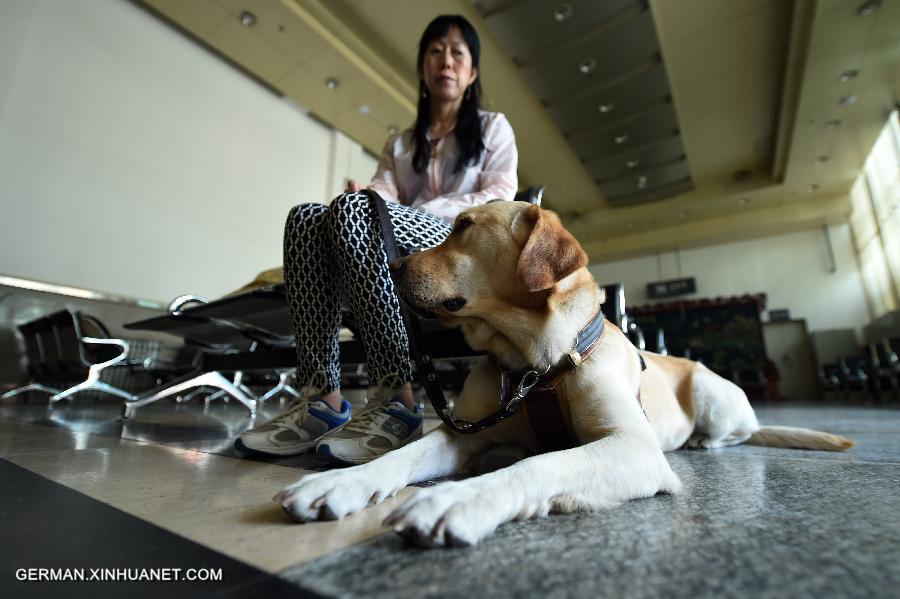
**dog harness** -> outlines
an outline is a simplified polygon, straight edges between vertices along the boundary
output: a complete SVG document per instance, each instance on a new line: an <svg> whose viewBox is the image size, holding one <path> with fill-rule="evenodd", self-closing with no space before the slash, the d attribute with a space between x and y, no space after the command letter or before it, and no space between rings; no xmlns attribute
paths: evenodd
<svg viewBox="0 0 900 599"><path fill-rule="evenodd" d="M567 376L588 359L601 342L606 329L604 313L598 309L586 326L579 331L574 344L574 349L566 354L560 362L540 374L533 370L511 371L505 368L491 355L492 361L500 371L501 383L500 404L513 411L521 403L523 416L527 424L532 442L541 451L554 451L575 447L578 443L573 429L566 389ZM517 378L519 382L514 391L511 382Z"/></svg>

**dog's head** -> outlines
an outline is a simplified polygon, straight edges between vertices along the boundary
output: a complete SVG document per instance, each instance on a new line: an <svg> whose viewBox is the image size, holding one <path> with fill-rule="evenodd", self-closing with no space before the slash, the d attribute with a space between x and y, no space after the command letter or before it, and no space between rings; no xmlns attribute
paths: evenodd
<svg viewBox="0 0 900 599"><path fill-rule="evenodd" d="M564 229L555 213L521 202L494 202L466 210L458 216L449 237L435 248L391 262L391 274L403 299L421 315L438 317L452 325L455 320L466 317L484 318L510 307L537 309L544 305L557 283L587 265L587 255L572 235Z"/></svg>

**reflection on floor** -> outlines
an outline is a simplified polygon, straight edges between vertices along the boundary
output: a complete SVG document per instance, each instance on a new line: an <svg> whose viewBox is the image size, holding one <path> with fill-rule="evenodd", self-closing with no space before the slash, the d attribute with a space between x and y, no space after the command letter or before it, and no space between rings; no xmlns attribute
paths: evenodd
<svg viewBox="0 0 900 599"><path fill-rule="evenodd" d="M764 407L757 410L764 423L808 426L852 437L859 446L842 454L749 447L672 453L669 459L685 485L685 493L632 502L614 510L507 524L478 548L424 552L409 548L380 526L381 518L413 490L380 506L338 522L294 525L270 501L275 492L307 471L324 467L309 456L271 460L243 459L232 450L233 438L251 424L241 406L161 403L142 408L135 420L122 422L117 404L81 398L48 411L44 400L4 402L0 408L0 458L4 492L0 496L0 519L15 516L20 527L0 527L0 544L22 548L16 567L63 567L59 543L28 531L62 530L71 517L56 522L51 514L79 513L80 538L95 530L97 538L77 549L85 567L108 567L109 546L132 546L132 568L160 563L152 548L181 544L171 554L191 565L188 555L216 557L233 583L215 589L216 593L241 591L241 595L291 591L343 596L556 595L628 597L739 595L768 596L878 596L900 584L896 539L900 537L900 412L885 409L838 407ZM515 452L500 453L482 465L494 466L513 459ZM258 422L278 412L277 403L267 404ZM12 573L3 571L0 596L11 583ZM148 537L163 539L147 547Z"/></svg>

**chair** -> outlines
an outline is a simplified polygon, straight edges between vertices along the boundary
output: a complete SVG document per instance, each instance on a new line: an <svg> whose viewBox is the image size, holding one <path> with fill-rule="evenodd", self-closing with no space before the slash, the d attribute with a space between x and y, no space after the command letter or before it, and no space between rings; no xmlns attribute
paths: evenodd
<svg viewBox="0 0 900 599"><path fill-rule="evenodd" d="M843 398L844 394L844 387L841 379L839 367L835 364L823 364L818 372L820 385L824 401L830 401L837 395Z"/></svg>
<svg viewBox="0 0 900 599"><path fill-rule="evenodd" d="M24 341L25 353L27 361L27 369L30 379L28 384L11 390L3 394L0 399L6 399L25 393L27 402L28 392L37 391L54 395L58 394L62 390L48 385L63 382L56 375L58 370L56 367L58 354L55 337L52 333L51 323L44 317L25 323L17 327Z"/></svg>
<svg viewBox="0 0 900 599"><path fill-rule="evenodd" d="M614 283L601 286L605 295L605 301L603 305L603 310L605 317L623 331L627 331L628 327L628 323L625 308L625 302L624 285L620 283Z"/></svg>
<svg viewBox="0 0 900 599"><path fill-rule="evenodd" d="M83 381L60 391L36 382L7 393L3 397L9 397L28 390L38 390L54 393L50 398L50 406L59 401L85 391L96 391L110 394L125 399L133 399L132 395L101 380L103 370L116 366L129 365L127 361L129 345L125 340L111 338L108 331L102 323L94 317L81 313L62 310L20 326L25 342L30 371L34 380L46 382L50 380L69 383L84 377ZM92 329L92 335L85 334L84 329Z"/></svg>
<svg viewBox="0 0 900 599"><path fill-rule="evenodd" d="M647 344L643 332L640 326L630 317L626 315L626 328L623 330L626 334L633 345L640 350L647 350Z"/></svg>
<svg viewBox="0 0 900 599"><path fill-rule="evenodd" d="M866 348L866 361L871 384L871 389L879 401L883 401L888 392L894 400L898 399L898 391L900 391L900 361L896 353L892 351L888 340L884 339L879 342L870 344Z"/></svg>
<svg viewBox="0 0 900 599"><path fill-rule="evenodd" d="M127 362L129 347L128 341L112 338L104 325L97 319L89 315L63 310L48 316L56 333L62 364L74 373L83 373L83 368L87 367L86 380L50 397L50 405L63 399L85 391L97 391L113 395L127 400L132 399L133 395L101 380L101 375L104 370L115 366L133 366ZM87 336L83 329L93 329L93 336Z"/></svg>
<svg viewBox="0 0 900 599"><path fill-rule="evenodd" d="M664 329L660 327L644 325L642 328L647 329L648 331L645 337L647 350L661 355L668 355L668 350L666 344Z"/></svg>
<svg viewBox="0 0 900 599"><path fill-rule="evenodd" d="M872 401L872 393L869 385L870 379L867 371L868 369L865 358L853 357L839 357L837 365L846 399L855 399L853 396L854 392L862 394L863 398L867 401Z"/></svg>
<svg viewBox="0 0 900 599"><path fill-rule="evenodd" d="M522 201L538 205L541 205L542 198L545 188L544 186L533 186L517 192L513 199L516 201Z"/></svg>
<svg viewBox="0 0 900 599"><path fill-rule="evenodd" d="M274 349L285 349L293 347L293 335L282 284L258 289L214 301L197 296L181 296L170 303L168 314L124 325L129 330L151 330L175 335L202 348L194 367L189 373L161 387L156 388L125 404L124 418L132 417L138 408L197 387L213 387L238 400L248 409L251 417L255 417L258 401L264 401L283 391L299 393L287 384L287 374L271 389L258 400L248 388L242 384L244 364L251 370L252 359L242 362L235 368L212 368L211 356L216 355L265 353ZM230 371L236 372L235 378L230 380L221 373ZM288 371L294 364L288 363L282 367Z"/></svg>
<svg viewBox="0 0 900 599"><path fill-rule="evenodd" d="M900 355L898 355L898 351L894 350L889 339L884 339L878 345L878 354L880 358L880 366L890 373L891 377L891 381L896 396L896 393L900 387Z"/></svg>

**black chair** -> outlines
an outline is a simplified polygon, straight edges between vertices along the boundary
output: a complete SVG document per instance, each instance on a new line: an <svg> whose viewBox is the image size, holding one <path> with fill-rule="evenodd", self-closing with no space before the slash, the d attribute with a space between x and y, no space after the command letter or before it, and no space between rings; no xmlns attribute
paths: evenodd
<svg viewBox="0 0 900 599"><path fill-rule="evenodd" d="M256 343L252 351L258 351L268 348L286 348L294 346L294 335L283 285L275 285L256 289L246 294L226 298L192 308L190 312L191 317L204 318L236 327ZM298 398L300 394L288 381L294 367L276 369L278 378L277 383L259 396L257 400L260 404L279 395L288 395ZM238 371L235 375L236 379L243 379L243 371ZM238 380L232 382L241 388Z"/></svg>
<svg viewBox="0 0 900 599"><path fill-rule="evenodd" d="M664 330L660 327L644 325L642 328L645 332L646 350L662 355L668 355L668 350L666 345L665 334Z"/></svg>
<svg viewBox="0 0 900 599"><path fill-rule="evenodd" d="M823 364L818 373L821 390L824 400L828 401L834 398L834 394L843 397L844 393L844 385L842 381L839 367L835 364Z"/></svg>
<svg viewBox="0 0 900 599"><path fill-rule="evenodd" d="M60 377L57 343L51 324L46 318L40 318L17 326L18 330L23 339L27 364L26 368L30 378L29 383L4 393L0 398L5 399L14 397L21 394L26 394L26 402L29 392L36 391L56 395L61 391L61 383L71 382L71 379Z"/></svg>
<svg viewBox="0 0 900 599"><path fill-rule="evenodd" d="M106 393L125 399L133 399L132 395L117 387L101 380L101 375L106 368L131 365L127 362L129 345L125 340L111 338L108 331L98 319L82 313L61 310L20 327L23 336L29 361L29 369L36 381L54 381L70 383L84 378L81 382L57 392L50 397L50 405L81 392L92 391ZM31 383L23 387L4 394L4 398L29 390L54 390L48 387L41 389L37 385L41 383Z"/></svg>
<svg viewBox="0 0 900 599"><path fill-rule="evenodd" d="M866 355L872 391L879 401L883 401L886 394L890 393L893 399L897 400L900 387L900 362L896 353L892 352L887 339L880 342L869 344L866 348Z"/></svg>
<svg viewBox="0 0 900 599"><path fill-rule="evenodd" d="M605 298L602 310L606 319L618 326L621 330L626 331L628 327L628 320L625 309L625 302L624 285L620 283L613 283L601 286L604 292Z"/></svg>
<svg viewBox="0 0 900 599"><path fill-rule="evenodd" d="M252 417L256 415L257 399L251 390L242 384L243 370L240 365L234 368L219 368L211 358L217 355L240 355L277 348L290 348L293 342L292 337L283 334L291 328L281 285L257 289L215 301L210 301L198 296L181 296L170 302L168 314L126 324L125 328L131 330L146 330L170 334L178 337L199 350L188 372L125 403L123 414L125 418L133 417L139 408L167 397L178 396L187 391L211 387L233 397L246 407ZM284 385L280 392L288 387L285 377L275 386ZM223 372L235 372L230 380Z"/></svg>
<svg viewBox="0 0 900 599"><path fill-rule="evenodd" d="M646 350L647 346L645 337L641 328L636 322L629 317L626 316L626 327L625 332L632 344L639 350Z"/></svg>
<svg viewBox="0 0 900 599"><path fill-rule="evenodd" d="M900 401L900 354L893 349L888 339L884 339L879 345L879 353L882 357L881 363L883 367L891 373L892 382L895 392L894 398Z"/></svg>
<svg viewBox="0 0 900 599"><path fill-rule="evenodd" d="M516 201L522 201L534 204L541 205L543 195L545 188L544 186L533 186L517 192L513 199Z"/></svg>
<svg viewBox="0 0 900 599"><path fill-rule="evenodd" d="M845 399L851 400L855 400L857 395L861 395L867 401L872 401L872 394L870 388L870 378L868 374L869 368L865 359L860 357L851 356L839 358L837 365L843 388Z"/></svg>

